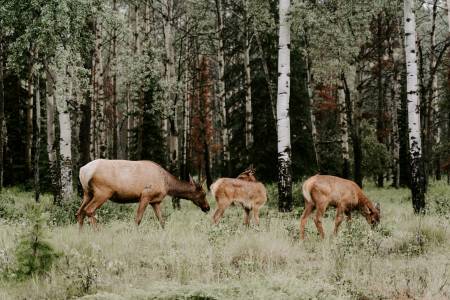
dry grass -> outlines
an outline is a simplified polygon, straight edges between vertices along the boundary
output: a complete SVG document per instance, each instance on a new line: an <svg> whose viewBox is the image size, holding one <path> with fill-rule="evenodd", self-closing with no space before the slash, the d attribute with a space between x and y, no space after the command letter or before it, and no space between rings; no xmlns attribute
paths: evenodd
<svg viewBox="0 0 450 300"><path fill-rule="evenodd" d="M307 227L307 241L298 241L298 224L300 209L290 214L279 214L274 208L263 208L260 226L247 228L242 225L242 210L238 207L229 209L218 226L211 225L211 213L207 216L188 202L184 202L181 211L172 211L168 200L165 205L166 228L161 230L150 208L141 225L138 229L133 225L133 213L128 211L129 218L104 223L98 233L87 227L80 234L75 224L48 227L48 239L63 255L47 275L17 283L12 273L0 280L0 299L253 299L450 299L450 212L441 212L431 203L429 215L413 216L407 190L379 189L368 187L368 196L382 204L382 225L376 230L371 230L362 217L355 216L351 224L344 224L338 237L330 238L334 214L331 209L324 223L328 236L325 241L320 241L311 219ZM0 226L0 270L7 274L8 265L13 270L14 260L13 249L26 224L19 219L7 222ZM444 184L434 184L431 189L429 203L450 197L450 188ZM32 201L31 195L8 190L18 201Z"/></svg>

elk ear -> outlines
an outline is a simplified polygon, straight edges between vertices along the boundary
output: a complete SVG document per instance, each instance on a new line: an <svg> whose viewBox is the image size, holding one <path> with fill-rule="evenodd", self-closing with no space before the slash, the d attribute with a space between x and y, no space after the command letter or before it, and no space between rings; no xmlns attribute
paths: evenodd
<svg viewBox="0 0 450 300"><path fill-rule="evenodd" d="M380 203L376 203L375 206L375 207L378 211L380 213L381 212L381 208Z"/></svg>
<svg viewBox="0 0 450 300"><path fill-rule="evenodd" d="M203 177L200 182L200 187L202 187L206 181L207 178L205 177Z"/></svg>
<svg viewBox="0 0 450 300"><path fill-rule="evenodd" d="M189 181L190 183L195 185L195 182L191 175L189 173Z"/></svg>

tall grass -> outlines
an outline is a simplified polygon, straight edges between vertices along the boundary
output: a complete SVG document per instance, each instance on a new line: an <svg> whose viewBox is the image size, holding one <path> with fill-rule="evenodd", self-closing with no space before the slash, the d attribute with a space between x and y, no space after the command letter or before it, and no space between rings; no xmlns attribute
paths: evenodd
<svg viewBox="0 0 450 300"><path fill-rule="evenodd" d="M97 232L87 226L81 233L73 222L54 221L49 224L47 235L49 242L62 255L47 273L22 282L14 280L14 249L26 226L21 213L16 211L24 208L24 203L32 201L32 195L15 190L7 190L0 196L12 199L1 205L6 211L13 211L13 219L3 214L0 232L0 299L139 299L395 299L450 299L450 211L439 207L440 201L450 198L450 188L444 184L434 182L428 195L429 211L425 216L414 216L409 199L409 190L379 189L369 186L366 191L370 198L382 204L382 223L377 229L371 230L362 217L354 217L352 223L344 223L338 236L330 237L333 225L334 211L330 209L324 221L327 236L324 242L320 240L311 219L307 226L307 238L304 242L298 239L299 206L293 213L280 214L271 206L276 203L274 188L270 187L269 205L262 210L260 226L244 227L241 208L236 207L228 209L218 226L211 225L211 213L207 216L188 202L182 202L182 211L172 211L170 201L165 202L164 214L167 221L165 229L161 229L152 211L148 210L140 227L133 224L136 205L121 206L110 203L102 215L104 208L100 209L101 229ZM44 206L50 211L54 209L48 200L44 200Z"/></svg>

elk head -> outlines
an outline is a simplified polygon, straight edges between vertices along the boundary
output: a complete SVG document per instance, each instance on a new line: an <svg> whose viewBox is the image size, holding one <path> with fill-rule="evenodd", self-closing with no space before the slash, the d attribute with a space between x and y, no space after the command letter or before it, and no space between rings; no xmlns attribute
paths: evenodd
<svg viewBox="0 0 450 300"><path fill-rule="evenodd" d="M209 212L210 208L209 204L206 198L206 193L203 188L203 185L205 181L205 179L203 179L199 182L195 182L191 175L189 175L189 180L190 184L194 186L195 190L191 198L192 202L197 206L204 212Z"/></svg>
<svg viewBox="0 0 450 300"><path fill-rule="evenodd" d="M380 223L380 204L378 203L376 203L375 207L372 205L366 205L362 211L362 213L366 219L368 223L374 227L375 226Z"/></svg>

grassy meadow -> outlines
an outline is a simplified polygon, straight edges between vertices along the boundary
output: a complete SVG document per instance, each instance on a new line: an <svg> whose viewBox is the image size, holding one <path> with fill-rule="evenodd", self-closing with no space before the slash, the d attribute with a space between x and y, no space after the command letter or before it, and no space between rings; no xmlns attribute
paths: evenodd
<svg viewBox="0 0 450 300"><path fill-rule="evenodd" d="M135 205L118 205L110 202L99 210L98 217L101 226L98 232L87 226L80 233L73 216L81 199L62 208L53 207L49 196L44 196L41 206L45 213L47 225L44 230L44 237L52 246L58 257L47 271L27 277L19 277L16 248L24 233L31 229L26 212L33 199L32 193L7 188L0 196L0 299L251 299L450 299L450 187L443 182L432 183L428 195L428 213L424 216L414 216L409 198L409 191L405 189L378 189L368 184L365 190L371 200L381 203L382 220L379 227L372 231L359 213L354 213L352 223L343 222L338 237L331 237L335 209L328 209L324 224L327 236L323 242L319 239L312 219L308 220L306 241L299 241L298 223L302 209L297 202L294 213L278 214L276 207L276 186L269 186L270 200L261 213L261 225L248 228L243 225L243 211L237 206L229 208L218 226L210 224L216 201L210 199L212 210L207 216L187 200L182 202L182 210L174 211L168 198L164 203L165 229L160 228L151 208L147 210L140 228L134 225ZM296 186L295 200L301 199Z"/></svg>

